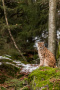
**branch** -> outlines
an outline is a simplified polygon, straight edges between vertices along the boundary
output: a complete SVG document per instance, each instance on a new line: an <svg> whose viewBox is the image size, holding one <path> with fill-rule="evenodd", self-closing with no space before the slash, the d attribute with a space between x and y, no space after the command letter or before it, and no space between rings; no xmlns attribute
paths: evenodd
<svg viewBox="0 0 60 90"><path fill-rule="evenodd" d="M4 0L2 0L3 7L4 11L5 18L7 27L8 27L8 31L11 38L15 47L18 51L24 60L25 61L27 61L25 57L23 55L21 51L18 47L11 33L8 21L7 17L7 13L6 12Z"/></svg>

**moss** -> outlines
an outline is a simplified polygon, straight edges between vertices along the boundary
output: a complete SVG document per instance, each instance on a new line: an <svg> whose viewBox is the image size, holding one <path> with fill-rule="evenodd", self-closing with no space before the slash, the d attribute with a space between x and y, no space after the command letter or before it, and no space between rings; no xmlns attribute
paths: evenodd
<svg viewBox="0 0 60 90"><path fill-rule="evenodd" d="M59 68L51 68L51 67L40 67L39 69L34 70L32 73L29 75L29 77L28 77L28 81L33 89L34 88L34 90L36 90L36 88L41 88L41 87L44 87L43 90L47 90L46 88L48 88L49 87L49 90L52 90L52 88L56 88L56 90L59 90L60 86L59 86L59 82L57 83L57 81L60 79L60 69ZM46 87L46 86L48 86ZM58 89L57 89L58 88Z"/></svg>

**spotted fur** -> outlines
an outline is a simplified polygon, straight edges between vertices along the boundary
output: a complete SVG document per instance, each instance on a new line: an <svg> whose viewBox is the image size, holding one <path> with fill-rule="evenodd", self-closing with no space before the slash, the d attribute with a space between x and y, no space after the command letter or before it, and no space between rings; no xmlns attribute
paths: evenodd
<svg viewBox="0 0 60 90"><path fill-rule="evenodd" d="M56 67L56 61L54 55L44 46L44 42L38 42L38 53L40 60L40 66L45 66Z"/></svg>

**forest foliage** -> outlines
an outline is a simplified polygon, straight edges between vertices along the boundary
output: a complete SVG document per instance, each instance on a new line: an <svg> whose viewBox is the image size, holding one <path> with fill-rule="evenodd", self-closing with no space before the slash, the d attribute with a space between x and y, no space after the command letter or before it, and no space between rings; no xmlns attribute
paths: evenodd
<svg viewBox="0 0 60 90"><path fill-rule="evenodd" d="M49 5L48 0L37 0L35 3L35 0L22 0L24 1L20 0L5 0L5 2L7 14L9 25L11 32L18 46L24 54L25 54L30 51L34 51L32 52L35 53L35 50L34 45L36 40L44 41L47 45L48 34L48 15ZM5 21L4 12L2 4L2 1L0 0L0 49L1 55L4 54L14 54L12 55L16 54L15 55L19 53L16 50L10 37L7 28L8 30L8 28ZM58 4L57 10L59 9L59 5ZM57 29L59 28L59 24L57 28ZM46 36L47 34L47 37L44 37ZM34 38L37 37L37 39ZM44 32L44 36L43 35Z"/></svg>
<svg viewBox="0 0 60 90"><path fill-rule="evenodd" d="M9 27L14 38L19 48L23 53L23 54L26 58L28 62L23 61L23 59L20 55L19 53L14 46L13 41L12 41L8 31L8 28L6 24L4 13L4 9L2 4L2 0L0 0L0 57L2 54L3 59L0 59L0 89L2 90L6 90L11 89L18 90L22 89L23 90L29 90L29 88L32 88L34 90L43 88L43 90L47 90L49 88L50 90L54 89L59 90L60 88L60 69L58 68L45 67L41 67L35 70L28 76L28 73L20 73L21 70L23 66L17 67L18 65L17 64L18 64L25 63L25 64L32 63L39 63L39 61L36 47L35 46L35 42L40 41L44 41L47 48L48 44L48 18L49 8L49 4L48 0L4 0L5 2L5 6L7 14L8 21L9 25ZM60 13L59 15L60 7L60 0L58 0L57 9L57 27L56 31L59 31L60 27ZM60 43L58 37L56 41L57 41L56 58L58 59L60 55L60 50L59 52L60 47ZM19 62L20 59L21 63L17 63L14 62ZM27 84L28 86L28 87L26 86ZM4 58L5 56L5 60Z"/></svg>

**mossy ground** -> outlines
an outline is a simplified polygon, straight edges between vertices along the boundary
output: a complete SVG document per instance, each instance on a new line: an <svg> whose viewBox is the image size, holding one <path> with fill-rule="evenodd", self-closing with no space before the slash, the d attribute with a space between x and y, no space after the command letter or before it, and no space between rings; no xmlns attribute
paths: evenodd
<svg viewBox="0 0 60 90"><path fill-rule="evenodd" d="M0 90L21 90L19 89L26 90L40 90L40 89L43 90L60 90L60 69L58 68L45 67L41 67L35 70L31 73L30 72L29 76L26 76L26 78L25 76L26 75L20 74L20 69L14 66L7 64L9 65L5 64L2 64L0 67ZM30 84L30 89L29 88L28 86L29 86ZM23 78L23 77L25 77L25 78ZM26 85L27 85L28 85L27 87Z"/></svg>
<svg viewBox="0 0 60 90"><path fill-rule="evenodd" d="M28 80L32 88L32 90L39 90L39 88L43 88L40 90L48 90L46 89L51 90L60 90L60 69L58 68L44 67L40 67L40 68L35 70L29 75Z"/></svg>
<svg viewBox="0 0 60 90"><path fill-rule="evenodd" d="M2 63L4 64L0 65L0 90L20 90L22 87L22 90L29 90L27 86L25 84L26 79L21 80L19 79L23 77L23 74L20 73L20 69L16 67L9 64Z"/></svg>
<svg viewBox="0 0 60 90"><path fill-rule="evenodd" d="M4 82L5 83L0 85L0 90L29 90L27 86L24 87L24 86L23 82L25 81L20 81L20 80L16 78L12 79L10 78L6 78L8 79Z"/></svg>

